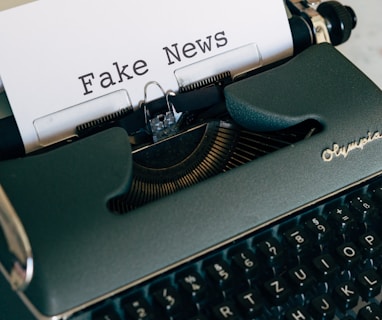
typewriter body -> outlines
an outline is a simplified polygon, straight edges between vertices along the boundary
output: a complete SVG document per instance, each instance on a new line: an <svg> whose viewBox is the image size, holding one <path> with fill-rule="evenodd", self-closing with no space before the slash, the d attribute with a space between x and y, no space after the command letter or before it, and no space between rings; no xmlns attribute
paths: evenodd
<svg viewBox="0 0 382 320"><path fill-rule="evenodd" d="M382 154L382 91L329 43L314 43L287 61L232 82L224 75L184 92L185 99L166 98L147 106L133 116L117 115L113 120L80 127L81 139L27 156L0 162L2 225L0 299L1 319L74 319L78 320L165 319L362 319L376 319L381 316L382 238L380 231L382 200L381 158ZM164 122L172 119L165 108L188 103L192 105L207 103L203 108L193 107L176 126ZM144 123L145 130L126 131L132 123ZM211 98L198 99L206 89ZM295 1L292 7L299 11L300 2Z"/></svg>

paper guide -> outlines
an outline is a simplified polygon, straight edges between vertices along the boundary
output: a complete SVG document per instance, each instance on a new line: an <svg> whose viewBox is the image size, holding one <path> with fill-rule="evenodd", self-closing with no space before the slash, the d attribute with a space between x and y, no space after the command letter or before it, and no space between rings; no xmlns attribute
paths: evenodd
<svg viewBox="0 0 382 320"><path fill-rule="evenodd" d="M70 108L120 90L125 90L128 97L126 103L136 107L143 98L145 85L153 80L166 90L176 91L185 82L191 82L194 77L212 76L220 70L239 72L259 67L292 55L293 49L292 39L283 0L261 0L214 0L208 1L196 0L191 3L177 0L147 1L119 0L40 0L23 6L0 12L0 35L2 46L0 53L0 75L27 152L40 148L43 144L34 124L37 120L66 109ZM68 130L55 123L51 130ZM80 125L79 120L73 117L73 127ZM105 106L112 112L116 111L110 106Z"/></svg>

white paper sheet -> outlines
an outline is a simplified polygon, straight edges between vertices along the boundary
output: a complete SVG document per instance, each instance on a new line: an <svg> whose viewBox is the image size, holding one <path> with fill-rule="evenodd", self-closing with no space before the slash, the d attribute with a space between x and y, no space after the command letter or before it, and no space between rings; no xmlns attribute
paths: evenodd
<svg viewBox="0 0 382 320"><path fill-rule="evenodd" d="M155 80L166 90L177 91L179 86L175 73L198 62L215 56L220 57L219 65L237 49L255 47L259 53L252 58L233 56L232 67L229 60L225 69L245 70L267 64L292 54L292 40L283 0L196 0L190 1L168 0L157 1L133 0L41 0L0 13L0 74L22 137L27 152L40 148L41 144L34 125L35 120L124 88L135 108L144 96L144 85ZM152 99L158 97L159 93L149 94ZM60 130L56 124L51 130Z"/></svg>

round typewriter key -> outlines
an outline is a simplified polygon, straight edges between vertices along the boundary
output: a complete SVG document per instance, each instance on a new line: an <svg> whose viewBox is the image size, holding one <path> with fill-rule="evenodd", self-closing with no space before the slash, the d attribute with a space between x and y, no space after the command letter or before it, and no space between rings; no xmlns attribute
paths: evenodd
<svg viewBox="0 0 382 320"><path fill-rule="evenodd" d="M357 304L359 297L359 295L357 289L353 283L349 281L346 282L341 284L337 286L334 290L334 295L337 306L343 311L345 311L352 308Z"/></svg>
<svg viewBox="0 0 382 320"><path fill-rule="evenodd" d="M310 270L304 265L300 265L288 271L289 278L292 283L299 292L305 292L311 288L315 281Z"/></svg>
<svg viewBox="0 0 382 320"><path fill-rule="evenodd" d="M350 206L349 206L351 210L355 213L355 217L359 220L362 221L371 222L370 219L371 218L375 215L377 211L377 207L373 201L366 195L361 194L352 198L349 202Z"/></svg>
<svg viewBox="0 0 382 320"><path fill-rule="evenodd" d="M357 319L360 320L375 320L382 319L382 311L380 307L376 303L372 303L368 305L367 305L361 309L359 311Z"/></svg>
<svg viewBox="0 0 382 320"><path fill-rule="evenodd" d="M239 294L236 298L240 307L244 314L251 318L254 316L258 315L262 312L263 306L263 300L259 292L255 290L251 289L252 290L249 290Z"/></svg>
<svg viewBox="0 0 382 320"><path fill-rule="evenodd" d="M294 228L287 230L284 234L285 239L289 246L293 251L294 253L299 254L303 252L305 248L307 248L312 249L309 247L310 241L310 240L306 232L303 227L299 226L294 227Z"/></svg>
<svg viewBox="0 0 382 320"><path fill-rule="evenodd" d="M233 279L234 277L231 271L229 266L226 262L222 260L219 260L207 266L206 269L208 275L215 285L224 290L225 289L229 289L233 283Z"/></svg>
<svg viewBox="0 0 382 320"><path fill-rule="evenodd" d="M325 254L320 256L313 259L313 267L317 275L320 280L327 281L329 280L340 271L340 269L338 265L330 254Z"/></svg>
<svg viewBox="0 0 382 320"><path fill-rule="evenodd" d="M274 266L281 265L283 264L284 256L284 249L281 245L278 240L272 237L271 237L259 243L258 246L259 252L265 260L269 266Z"/></svg>
<svg viewBox="0 0 382 320"><path fill-rule="evenodd" d="M351 242L343 244L336 248L337 254L343 267L351 269L352 268L361 260L361 255L358 248Z"/></svg>
<svg viewBox="0 0 382 320"><path fill-rule="evenodd" d="M173 286L165 286L160 288L156 291L153 294L154 299L158 306L161 311L165 314L170 315L174 315L180 312L182 312L184 307L182 298Z"/></svg>
<svg viewBox="0 0 382 320"><path fill-rule="evenodd" d="M311 317L303 307L296 307L286 312L285 317L286 320L306 320L311 319Z"/></svg>
<svg viewBox="0 0 382 320"><path fill-rule="evenodd" d="M128 298L124 300L121 304L127 318L137 320L153 320L154 316L152 312L152 309L148 302L143 298L135 298L131 297L133 298Z"/></svg>
<svg viewBox="0 0 382 320"><path fill-rule="evenodd" d="M312 299L311 306L311 312L313 316L314 319L331 319L334 317L335 313L335 305L331 298L329 294L324 294Z"/></svg>
<svg viewBox="0 0 382 320"><path fill-rule="evenodd" d="M221 304L213 308L213 312L217 320L237 320L241 319L238 310L232 301L228 301L226 302Z"/></svg>
<svg viewBox="0 0 382 320"><path fill-rule="evenodd" d="M312 237L314 237L315 241L319 242L320 243L325 241L330 237L331 233L331 228L324 218L320 216L316 216L307 220L305 223L306 226L311 233Z"/></svg>
<svg viewBox="0 0 382 320"><path fill-rule="evenodd" d="M335 231L338 237L346 239L351 236L356 228L357 227L353 212L350 211L347 206L342 205L338 205L330 208L329 211L328 221Z"/></svg>
<svg viewBox="0 0 382 320"><path fill-rule="evenodd" d="M179 278L179 283L182 290L190 297L194 300L198 300L204 297L206 293L206 283L198 273L194 272L191 271L183 275Z"/></svg>
<svg viewBox="0 0 382 320"><path fill-rule="evenodd" d="M280 305L286 301L289 297L291 293L291 289L287 283L284 279L280 277L276 277L264 283L264 287L267 293L270 298L276 305Z"/></svg>
<svg viewBox="0 0 382 320"><path fill-rule="evenodd" d="M369 299L369 298L377 296L381 291L381 287L382 283L381 277L378 275L374 269L373 269L362 272L358 275L356 284L359 289L361 296L365 299Z"/></svg>
<svg viewBox="0 0 382 320"><path fill-rule="evenodd" d="M256 276L258 269L258 261L256 255L251 251L247 249L243 249L233 255L235 256L232 257L233 263L233 267L237 270L238 270L241 275L248 279Z"/></svg>
<svg viewBox="0 0 382 320"><path fill-rule="evenodd" d="M374 258L378 256L381 253L382 249L382 242L378 235L376 233L372 232L368 232L359 237L359 243L364 257L369 258Z"/></svg>

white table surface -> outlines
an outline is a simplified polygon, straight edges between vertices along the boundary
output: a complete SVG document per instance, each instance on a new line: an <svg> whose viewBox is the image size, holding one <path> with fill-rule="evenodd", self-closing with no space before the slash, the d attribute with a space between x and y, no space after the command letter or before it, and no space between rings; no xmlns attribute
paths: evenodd
<svg viewBox="0 0 382 320"><path fill-rule="evenodd" d="M356 13L358 20L357 26L352 32L350 39L345 43L337 47L343 54L359 68L382 89L382 20L381 16L382 12L382 0L342 0L342 4L349 5Z"/></svg>

